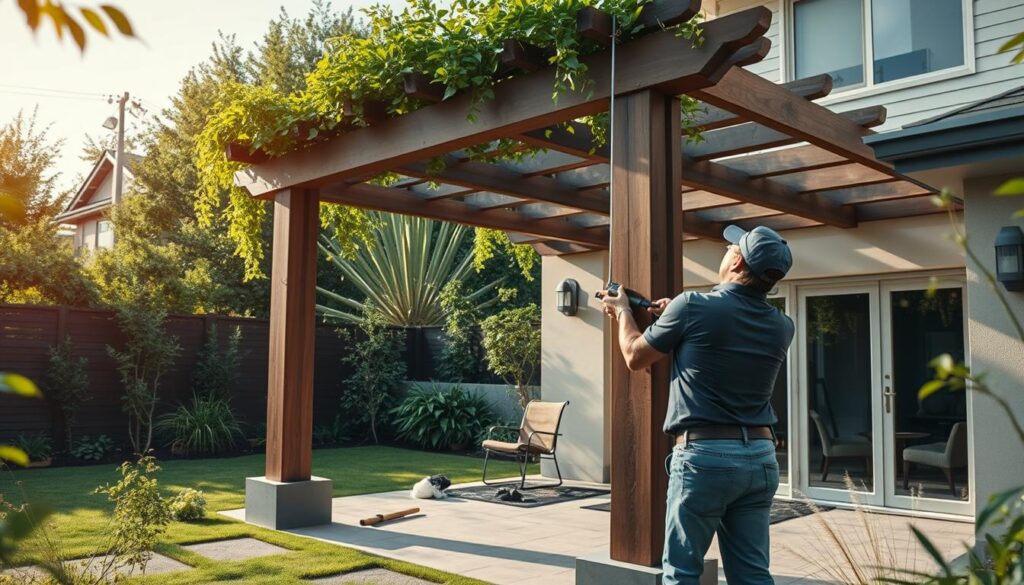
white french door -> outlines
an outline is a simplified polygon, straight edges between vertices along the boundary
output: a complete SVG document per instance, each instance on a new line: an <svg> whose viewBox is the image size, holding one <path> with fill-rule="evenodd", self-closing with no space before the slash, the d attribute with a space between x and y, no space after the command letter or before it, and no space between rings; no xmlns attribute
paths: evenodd
<svg viewBox="0 0 1024 585"><path fill-rule="evenodd" d="M792 467L794 490L814 499L967 515L972 514L968 468L970 445L968 406L964 393L942 391L922 401L918 399L918 388L932 376L927 362L945 352L962 361L965 356L963 282L954 278L946 281L930 293L928 279L797 287L795 313L798 331L791 353L797 385L790 408L795 436ZM910 461L909 475L903 462Z"/></svg>
<svg viewBox="0 0 1024 585"><path fill-rule="evenodd" d="M799 447L800 491L810 498L840 502L858 502L871 505L884 505L884 496L878 480L882 472L883 444L876 429L882 429L880 373L879 296L877 284L800 287L797 330L798 380L799 387L797 417L801 429Z"/></svg>
<svg viewBox="0 0 1024 585"><path fill-rule="evenodd" d="M940 391L923 400L918 399L918 388L933 377L927 362L941 354L951 354L956 361L964 361L966 324L963 298L964 284L961 279L946 279L930 290L928 280L884 282L880 287L881 311L883 425L882 430L885 506L966 515L972 515L969 467L971 434L968 427L969 406L965 392Z"/></svg>

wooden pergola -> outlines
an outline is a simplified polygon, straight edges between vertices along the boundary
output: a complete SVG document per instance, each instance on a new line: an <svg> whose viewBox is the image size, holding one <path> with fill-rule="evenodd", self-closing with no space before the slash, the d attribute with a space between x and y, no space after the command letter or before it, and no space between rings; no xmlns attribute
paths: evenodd
<svg viewBox="0 0 1024 585"><path fill-rule="evenodd" d="M700 10L700 0L658 0L644 8L641 19L649 32L616 47L614 168L609 168L610 146L597 146L586 126L572 120L609 110L611 61L607 50L582 59L588 66L592 92L550 97L554 76L541 51L512 39L505 43L506 78L496 85L494 99L481 107L475 124L466 120L471 96L460 94L442 102L443 87L418 74L406 77L405 91L432 104L399 117L374 116L375 103L363 103L370 126L351 129L274 159L231 145L228 158L253 163L235 177L253 196L274 200L274 220L266 477L290 483L310 479L315 282L319 203L323 201L504 230L548 256L610 248L613 278L651 298L672 296L681 290L684 240L720 238L725 224L766 225L781 230L823 225L854 229L859 222L936 212L928 200L934 189L895 172L890 164L877 159L861 139L885 119L885 109L876 106L837 114L812 102L830 93L832 80L825 75L777 85L741 68L766 55L771 12L762 6L706 22L700 47L661 27L686 21ZM610 553L613 560L649 566L660 564L667 481L662 462L671 444L660 428L667 402L669 373L667 362L633 373L617 358L612 364L611 435L612 530ZM547 149L519 160L472 160L463 149L510 138L525 146ZM705 140L691 144L681 129L679 96L685 94L704 102L698 119ZM611 40L609 15L590 7L578 14L578 34L604 42ZM402 180L386 188L366 182L386 170L400 174ZM444 156L445 169L430 174L427 160Z"/></svg>

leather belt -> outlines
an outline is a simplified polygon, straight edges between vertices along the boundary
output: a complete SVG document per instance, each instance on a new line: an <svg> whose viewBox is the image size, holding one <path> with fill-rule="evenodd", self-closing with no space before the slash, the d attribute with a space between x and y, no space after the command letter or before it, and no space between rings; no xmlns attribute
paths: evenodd
<svg viewBox="0 0 1024 585"><path fill-rule="evenodd" d="M743 427L730 425L710 425L689 429L675 437L675 444L684 444L688 441L703 440L743 440ZM774 434L771 427L762 426L746 427L747 438L751 440L760 439L775 440Z"/></svg>

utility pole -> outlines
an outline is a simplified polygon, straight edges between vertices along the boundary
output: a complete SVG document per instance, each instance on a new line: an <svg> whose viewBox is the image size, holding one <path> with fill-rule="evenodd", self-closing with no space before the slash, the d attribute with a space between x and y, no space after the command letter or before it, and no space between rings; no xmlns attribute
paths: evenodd
<svg viewBox="0 0 1024 585"><path fill-rule="evenodd" d="M125 110L129 99L129 94L126 90L118 101L118 111L117 140L115 157L114 178L113 176L114 189L112 199L113 205L117 205L121 202L123 187L124 145Z"/></svg>

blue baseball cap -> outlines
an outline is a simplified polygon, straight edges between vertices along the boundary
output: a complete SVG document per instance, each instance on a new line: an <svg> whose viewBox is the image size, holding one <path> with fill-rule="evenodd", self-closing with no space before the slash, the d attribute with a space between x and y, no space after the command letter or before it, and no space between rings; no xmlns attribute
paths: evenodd
<svg viewBox="0 0 1024 585"><path fill-rule="evenodd" d="M729 225L723 232L724 238L729 242L739 246L741 254L747 266L754 275L767 280L777 281L784 277L791 267L793 262L792 254L786 241L775 231L767 227L759 226L749 231L744 230L736 225Z"/></svg>

